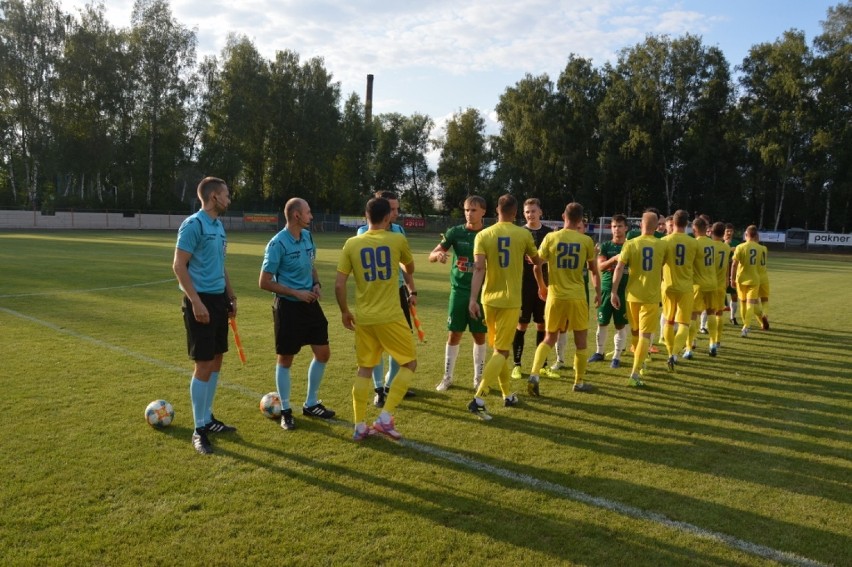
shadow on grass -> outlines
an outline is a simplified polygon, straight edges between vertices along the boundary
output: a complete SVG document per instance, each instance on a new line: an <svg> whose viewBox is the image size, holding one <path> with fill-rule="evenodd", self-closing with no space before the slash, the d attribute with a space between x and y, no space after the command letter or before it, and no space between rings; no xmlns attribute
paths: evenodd
<svg viewBox="0 0 852 567"><path fill-rule="evenodd" d="M237 447L269 454L271 458L264 460L231 448L216 447L219 454L292 478L311 486L372 506L384 507L409 515L416 515L442 529L480 535L517 547L528 549L550 556L555 560L582 563L605 563L615 558L628 558L640 554L653 553L655 560L672 565L739 565L737 561L718 558L706 559L697 556L692 548L678 545L636 532L626 533L610 530L593 523L560 518L543 512L532 514L508 501L503 505L454 485L441 483L429 484L417 479L410 482L391 479L386 475L366 473L362 470L325 462L320 463L307 457L251 443L244 440L235 440ZM363 450L380 453L390 458L403 458L433 466L436 459L419 451L380 439L369 439L363 443ZM607 531L608 549L590 550L583 540L587 537L600 537L602 529ZM438 477L443 479L451 471L466 475L476 475L477 471L454 463L441 462L441 468L450 469ZM436 545L434 560L437 564L443 559L458 560L458 550L443 550L451 557L440 557L441 550ZM531 488L490 476L489 481L515 489ZM335 431L332 435L338 442L341 438ZM532 526L519 531L516 526ZM301 465L296 469L287 463ZM488 552L477 549L476 554Z"/></svg>

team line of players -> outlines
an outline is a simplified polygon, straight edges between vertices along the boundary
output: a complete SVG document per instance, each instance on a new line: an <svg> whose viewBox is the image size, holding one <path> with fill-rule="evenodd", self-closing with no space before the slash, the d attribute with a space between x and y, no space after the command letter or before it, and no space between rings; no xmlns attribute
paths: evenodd
<svg viewBox="0 0 852 567"><path fill-rule="evenodd" d="M452 251L444 374L436 389L443 392L451 386L461 338L467 330L473 335L474 395L467 409L483 420L490 420L484 397L492 387L499 387L506 408L520 403L510 388L511 377L520 378L524 332L532 320L537 326L537 345L526 387L529 395L540 396L539 376L557 376L564 363L560 338L572 334L576 348L573 360L574 392L590 392L593 386L584 381L587 363L602 361L608 323L616 325L612 366L617 368L626 345L626 324L630 323L634 359L627 385L644 387L643 370L658 320L668 354L667 367L674 372L679 357L692 358L699 316L706 312L711 357L719 352L726 291L735 289L743 307L742 336L746 336L754 316L768 329L767 304L766 248L759 244L755 226L745 229L745 242L733 248L724 224L697 217L692 223L694 237L686 234L687 212L675 212L668 236L656 230L663 220L654 209L644 212L639 231L629 234L625 216L612 217L612 239L597 248L585 231L582 205L570 202L562 215L563 229L553 231L541 224L541 206L535 198L524 202L525 227L515 224L519 202L508 193L497 200L497 224L484 228L485 199L473 195L464 201L465 224L450 228L429 256L430 262L447 263ZM356 442L378 433L400 440L393 414L409 394L417 364L409 310L417 305L413 257L402 227L393 222L399 214L399 201L393 193L381 192L366 205L367 225L344 244L337 267L334 291L344 327L354 332L357 373L352 390ZM302 414L328 420L336 415L317 398L329 354L328 323L319 303L322 287L315 265L316 249L309 229L312 217L308 202L295 197L284 206L287 224L266 246L258 287L275 294L273 317L276 351L275 383L282 402L281 428L296 428L290 401L290 366L303 345L311 347L314 355L308 371L308 392ZM206 433L236 430L211 417L212 397L222 358L221 329L214 340L201 337L212 298L224 297L224 317L236 315L236 300L224 270L224 231L216 223L218 214L227 207L229 195L225 183L215 179L200 195L205 207L181 226L174 267L186 296L184 306L189 353L197 363L190 389L196 425L192 443L200 454L213 452ZM201 279L193 274L193 265L205 242L220 247L211 273L223 273L208 294L198 292ZM598 313L597 350L589 358L587 343L589 306L593 301ZM381 411L371 426L366 420L370 399ZM350 278L354 281L355 310L349 309L347 288ZM202 224L212 218L216 242ZM555 346L558 358L551 369L546 362ZM200 353L199 345L210 342L210 352ZM494 352L486 357L486 339ZM383 352L390 356L384 373Z"/></svg>

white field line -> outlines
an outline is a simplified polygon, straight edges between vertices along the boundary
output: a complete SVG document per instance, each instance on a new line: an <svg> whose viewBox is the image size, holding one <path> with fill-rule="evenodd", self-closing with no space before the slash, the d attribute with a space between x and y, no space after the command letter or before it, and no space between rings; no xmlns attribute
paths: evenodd
<svg viewBox="0 0 852 567"><path fill-rule="evenodd" d="M103 291L115 290L149 286L157 285L169 282L174 282L177 287L176 278L172 278L142 283L119 286L96 288L76 290L57 290L45 292L41 292L17 294L10 294L0 295L0 299L29 297L71 294L78 294Z"/></svg>
<svg viewBox="0 0 852 567"><path fill-rule="evenodd" d="M584 492L531 476L481 462L416 441L401 440L400 445L478 472L483 472L512 481L530 488L549 492L585 504L641 520L655 523L703 539L715 541L735 549L766 559L788 564L811 567L822 567L826 565L817 561L791 553L743 540L723 533L705 529L690 523L673 520L660 513L645 510L605 498L593 496ZM0 307L1 312L50 329L54 331L148 364L187 376L188 369L112 344L7 308ZM263 395L242 386L220 381L220 385L254 399L258 399ZM333 419L332 422L351 428L352 424L346 421Z"/></svg>

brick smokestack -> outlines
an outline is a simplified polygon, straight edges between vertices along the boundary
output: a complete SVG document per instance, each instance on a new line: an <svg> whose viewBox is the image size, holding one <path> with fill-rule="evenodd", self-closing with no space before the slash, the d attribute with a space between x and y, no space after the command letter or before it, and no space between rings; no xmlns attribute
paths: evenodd
<svg viewBox="0 0 852 567"><path fill-rule="evenodd" d="M371 74L367 74L367 86L365 108L365 123L368 127L371 123L372 117L373 95L373 84L374 76Z"/></svg>

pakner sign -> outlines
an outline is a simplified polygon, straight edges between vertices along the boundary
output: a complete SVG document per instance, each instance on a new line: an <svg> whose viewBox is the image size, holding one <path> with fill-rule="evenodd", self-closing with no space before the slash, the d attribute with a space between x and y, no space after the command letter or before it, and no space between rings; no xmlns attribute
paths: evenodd
<svg viewBox="0 0 852 567"><path fill-rule="evenodd" d="M852 246L852 234L822 233L815 233L813 232L809 234L808 243L810 245L851 246Z"/></svg>

